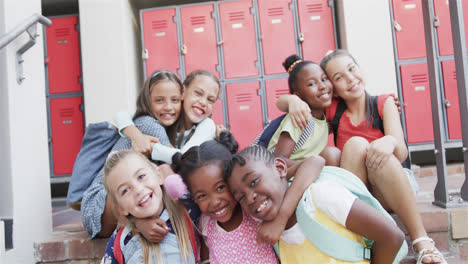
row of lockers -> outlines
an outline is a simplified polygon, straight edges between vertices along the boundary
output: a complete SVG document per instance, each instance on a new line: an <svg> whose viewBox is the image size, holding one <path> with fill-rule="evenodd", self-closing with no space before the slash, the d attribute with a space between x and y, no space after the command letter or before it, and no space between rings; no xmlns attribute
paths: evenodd
<svg viewBox="0 0 468 264"><path fill-rule="evenodd" d="M426 51L424 27L422 7L422 0L392 0L393 21L395 33L396 48L399 60L417 59L426 57ZM438 52L439 56L449 56L454 54L450 19L449 4L449 0L434 0L434 15L435 13L434 24L436 29ZM464 8L463 12L465 29L468 29L468 8ZM468 7L468 0L461 0L464 7ZM465 34L466 39L468 44L468 34Z"/></svg>
<svg viewBox="0 0 468 264"><path fill-rule="evenodd" d="M215 2L158 9L141 10L141 23L146 76L159 69L166 69L176 72L181 76L185 76L190 72L197 69L204 69L217 73L221 80L227 79L244 78L285 73L284 69L281 64L287 56L301 52L304 59L319 61L329 49L335 49L335 36L332 7L333 0L240 0L236 1Z"/></svg>
<svg viewBox="0 0 468 264"><path fill-rule="evenodd" d="M392 7L394 30L396 58L399 69L398 75L404 104L405 126L408 143L422 143L434 141L430 94L427 63L425 63L426 51L422 0L392 0ZM455 66L453 59L453 46L449 6L449 2L445 0L433 0L434 17L433 24L436 37L435 44L437 48L437 60L439 64L440 92L444 101L445 120L447 135L447 140L454 140L461 139L461 127ZM468 8L463 8L465 28L468 28ZM464 5L468 7L468 0L462 0Z"/></svg>

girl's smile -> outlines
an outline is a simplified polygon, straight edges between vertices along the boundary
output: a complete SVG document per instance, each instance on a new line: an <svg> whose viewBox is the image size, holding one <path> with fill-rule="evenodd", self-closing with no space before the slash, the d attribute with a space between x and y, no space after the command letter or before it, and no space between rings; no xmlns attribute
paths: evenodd
<svg viewBox="0 0 468 264"><path fill-rule="evenodd" d="M188 87L185 87L184 96L183 95L184 101L183 105L185 113L183 113L187 116L186 123L187 128L191 127L193 123L198 123L200 122L211 114L215 103L218 98L219 90L219 86L211 77L203 75L198 75L193 80Z"/></svg>
<svg viewBox="0 0 468 264"><path fill-rule="evenodd" d="M175 123L178 118L180 114L181 106L181 94L179 86L175 82L171 81L159 81L151 86L151 105L152 111L155 117L160 121L163 126L167 127Z"/></svg>
<svg viewBox="0 0 468 264"><path fill-rule="evenodd" d="M337 95L346 100L360 97L364 92L364 87L363 76L358 65L356 63L351 57L347 56L339 56L332 59L328 62L326 67L326 71L332 82L334 86Z"/></svg>

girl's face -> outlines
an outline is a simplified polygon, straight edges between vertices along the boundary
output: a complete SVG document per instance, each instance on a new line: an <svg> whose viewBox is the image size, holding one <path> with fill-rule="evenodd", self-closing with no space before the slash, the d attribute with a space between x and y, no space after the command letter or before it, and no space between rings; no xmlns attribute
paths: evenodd
<svg viewBox="0 0 468 264"><path fill-rule="evenodd" d="M305 101L311 108L323 110L325 108L331 105L332 97L332 85L327 76L320 66L316 64L309 63L302 68L300 72L297 73L297 90L295 94Z"/></svg>
<svg viewBox="0 0 468 264"><path fill-rule="evenodd" d="M327 64L325 69L327 74L331 81L334 86L336 94L340 97L345 100L355 99L361 97L364 93L364 86L363 77L359 67L356 63L351 57L347 56L339 56L330 60Z"/></svg>
<svg viewBox="0 0 468 264"><path fill-rule="evenodd" d="M137 218L145 218L159 215L163 209L162 192L161 186L162 182L159 172L159 168L154 165L154 167L149 164L140 157L135 155L130 154L120 161L109 174L109 187L114 194L121 214L126 215L130 214Z"/></svg>
<svg viewBox="0 0 468 264"><path fill-rule="evenodd" d="M233 169L229 181L229 186L235 198L241 205L244 210L248 212L254 217L262 220L269 221L273 220L278 214L287 186L286 181L281 178L286 176L286 165L282 159L275 159L275 163L271 166L267 166L264 161L256 161L248 160L244 166L236 164Z"/></svg>
<svg viewBox="0 0 468 264"><path fill-rule="evenodd" d="M233 197L225 181L222 176L222 170L218 164L214 163L215 164L210 164L197 169L189 176L189 184L192 196L196 204L199 206L202 213L210 217L215 218L219 223L224 223L230 220L234 213L237 203Z"/></svg>
<svg viewBox="0 0 468 264"><path fill-rule="evenodd" d="M163 126L167 127L173 124L178 119L180 115L181 105L181 93L180 88L176 82L166 80L164 81L160 81L155 84L151 88L151 105L152 111L155 117L160 121Z"/></svg>
<svg viewBox="0 0 468 264"><path fill-rule="evenodd" d="M211 114L215 103L218 98L219 90L219 86L211 77L203 75L197 75L193 80L185 89L183 99L184 114L186 115L188 120L195 124L200 122Z"/></svg>

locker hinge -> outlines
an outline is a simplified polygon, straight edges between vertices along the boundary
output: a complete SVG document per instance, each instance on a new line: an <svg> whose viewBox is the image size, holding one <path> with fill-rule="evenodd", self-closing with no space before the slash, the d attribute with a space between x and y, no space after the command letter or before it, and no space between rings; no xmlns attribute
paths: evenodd
<svg viewBox="0 0 468 264"><path fill-rule="evenodd" d="M48 143L52 143L52 137L48 137Z"/></svg>
<svg viewBox="0 0 468 264"><path fill-rule="evenodd" d="M400 24L396 21L394 21L394 27L396 30L397 31L401 31L402 28Z"/></svg>
<svg viewBox="0 0 468 264"><path fill-rule="evenodd" d="M44 59L44 64L47 65L48 65L50 60L48 56L47 55Z"/></svg>
<svg viewBox="0 0 468 264"><path fill-rule="evenodd" d="M148 50L146 49L144 49L142 53L142 56L143 60L147 60L149 57Z"/></svg>
<svg viewBox="0 0 468 264"><path fill-rule="evenodd" d="M436 16L435 15L434 22L434 27L436 28L440 26L440 22L438 17Z"/></svg>
<svg viewBox="0 0 468 264"><path fill-rule="evenodd" d="M79 23L75 25L75 30L79 32L80 31L80 27Z"/></svg>
<svg viewBox="0 0 468 264"><path fill-rule="evenodd" d="M81 112L84 112L84 105L82 104L80 104L79 108Z"/></svg>
<svg viewBox="0 0 468 264"><path fill-rule="evenodd" d="M78 82L81 84L83 84L83 81L82 76L79 76L78 78Z"/></svg>

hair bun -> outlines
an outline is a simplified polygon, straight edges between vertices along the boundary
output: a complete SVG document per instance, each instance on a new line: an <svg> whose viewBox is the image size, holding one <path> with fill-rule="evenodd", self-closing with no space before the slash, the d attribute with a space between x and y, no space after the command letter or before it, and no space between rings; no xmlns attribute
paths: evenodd
<svg viewBox="0 0 468 264"><path fill-rule="evenodd" d="M231 154L235 154L237 152L238 148L238 144L234 138L231 132L227 131L222 131L219 136L215 138L215 142L216 141L224 146L229 150Z"/></svg>
<svg viewBox="0 0 468 264"><path fill-rule="evenodd" d="M172 162L171 167L174 172L178 173L180 171L182 163L182 158L183 154L179 152L176 152L172 157Z"/></svg>
<svg viewBox="0 0 468 264"><path fill-rule="evenodd" d="M282 64L286 71L288 72L288 71L292 64L293 64L297 61L302 59L297 55L295 54L292 55L288 56Z"/></svg>

